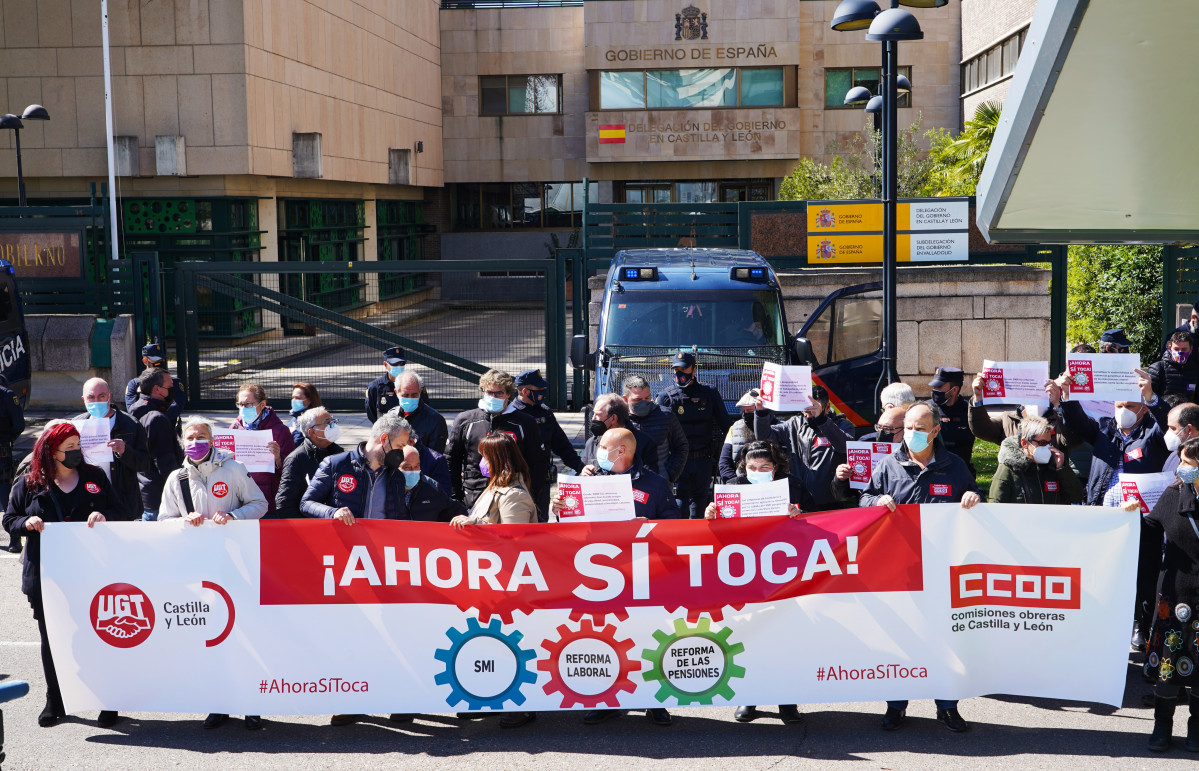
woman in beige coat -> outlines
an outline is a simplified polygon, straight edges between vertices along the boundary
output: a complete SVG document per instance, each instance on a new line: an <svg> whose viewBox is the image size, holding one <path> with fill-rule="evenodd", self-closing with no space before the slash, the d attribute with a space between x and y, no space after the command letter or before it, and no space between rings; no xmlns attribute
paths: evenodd
<svg viewBox="0 0 1199 771"><path fill-rule="evenodd" d="M534 523L538 522L536 506L528 490L529 470L515 442L505 432L486 436L479 444L479 449L484 461L484 472L491 480L476 502L470 514L457 516L449 524L460 529L467 524L519 524Z"/></svg>

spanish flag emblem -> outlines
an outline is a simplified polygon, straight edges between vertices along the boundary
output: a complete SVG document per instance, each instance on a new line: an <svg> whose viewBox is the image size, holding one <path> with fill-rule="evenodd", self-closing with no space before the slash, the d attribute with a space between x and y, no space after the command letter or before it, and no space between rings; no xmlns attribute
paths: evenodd
<svg viewBox="0 0 1199 771"><path fill-rule="evenodd" d="M625 124L605 125L600 124L599 127L599 143L626 143Z"/></svg>

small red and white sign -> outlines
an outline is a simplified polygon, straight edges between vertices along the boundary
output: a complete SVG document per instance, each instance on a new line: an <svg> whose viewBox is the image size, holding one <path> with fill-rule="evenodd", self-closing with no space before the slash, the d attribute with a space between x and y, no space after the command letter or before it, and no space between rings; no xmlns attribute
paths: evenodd
<svg viewBox="0 0 1199 771"><path fill-rule="evenodd" d="M874 467L886 457L892 454L899 445L885 442L851 442L846 443L847 461L851 471L851 476L849 482L851 489L863 490L867 487L873 472Z"/></svg>
<svg viewBox="0 0 1199 771"><path fill-rule="evenodd" d="M1004 383L1004 374L1002 369L996 368L984 370L981 375L983 379L983 391L982 396L985 398L1001 398L1005 396Z"/></svg>
<svg viewBox="0 0 1199 771"><path fill-rule="evenodd" d="M930 496L948 496L952 495L952 486L948 484L940 484L934 483L930 485Z"/></svg>
<svg viewBox="0 0 1199 771"><path fill-rule="evenodd" d="M815 438L814 445L816 447L827 447L831 446L831 441L826 437L822 436L818 436Z"/></svg>
<svg viewBox="0 0 1199 771"><path fill-rule="evenodd" d="M649 495L647 492L635 489L634 488L633 493L634 501L638 503L644 504L648 503L649 499Z"/></svg>
<svg viewBox="0 0 1199 771"><path fill-rule="evenodd" d="M1057 481L1049 480L1044 480L1044 491L1047 492L1055 493L1059 491L1059 484Z"/></svg>
<svg viewBox="0 0 1199 771"><path fill-rule="evenodd" d="M337 487L342 493L351 493L357 488L357 480L353 475L347 474L343 474L338 478Z"/></svg>
<svg viewBox="0 0 1199 771"><path fill-rule="evenodd" d="M731 493L717 493L715 496L715 502L717 509L717 517L723 519L739 518L741 515L741 497L739 492L733 492Z"/></svg>
<svg viewBox="0 0 1199 771"><path fill-rule="evenodd" d="M85 484L85 488L89 494L99 494L101 490L100 486L93 482L89 482Z"/></svg>
<svg viewBox="0 0 1199 771"><path fill-rule="evenodd" d="M229 492L228 484L224 482L215 482L212 486L211 490L214 497L221 498L225 497Z"/></svg>

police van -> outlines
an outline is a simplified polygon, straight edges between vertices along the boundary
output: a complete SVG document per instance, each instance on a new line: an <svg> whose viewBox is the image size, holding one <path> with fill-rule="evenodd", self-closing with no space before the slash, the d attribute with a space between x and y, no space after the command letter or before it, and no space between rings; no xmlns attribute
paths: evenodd
<svg viewBox="0 0 1199 771"><path fill-rule="evenodd" d="M31 369L28 334L25 325L20 297L17 292L14 267L8 262L0 259L0 379L16 396L22 409L26 406L30 394Z"/></svg>
<svg viewBox="0 0 1199 771"><path fill-rule="evenodd" d="M696 353L700 381L715 386L732 414L741 395L759 384L763 362L813 365L813 381L825 386L835 407L861 428L875 423L874 392L884 366L880 355L882 319L881 284L875 283L841 288L824 299L792 338L789 334L781 286L769 263L754 251L693 248L629 249L618 252L606 276L597 333L597 350L590 352L588 336L578 335L571 341L571 365L594 372L594 397L608 392L621 393L624 378L636 374L646 378L655 397L673 381L670 363L677 351Z"/></svg>

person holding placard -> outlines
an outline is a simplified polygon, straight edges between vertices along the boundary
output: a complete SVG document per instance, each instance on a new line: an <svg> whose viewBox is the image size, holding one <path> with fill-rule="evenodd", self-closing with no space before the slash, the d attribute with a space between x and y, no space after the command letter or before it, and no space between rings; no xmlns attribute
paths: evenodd
<svg viewBox="0 0 1199 771"><path fill-rule="evenodd" d="M860 499L860 507L884 506L893 511L898 504L959 503L968 510L981 501L974 474L957 455L938 447L935 441L942 428L941 413L933 402L919 402L910 406L905 413L903 443L893 454L883 459L873 471L870 482ZM970 727L957 710L958 701L936 699L937 719L953 733L965 732ZM898 730L905 718L908 701L888 701L882 727L886 731Z"/></svg>
<svg viewBox="0 0 1199 771"><path fill-rule="evenodd" d="M181 467L184 457L175 432L175 420L168 416L168 403L171 393L171 378L164 368L148 368L138 377L138 391L141 397L129 414L140 422L145 430L150 462L138 476L143 511L141 518L144 522L157 520L165 480L173 471Z"/></svg>
<svg viewBox="0 0 1199 771"><path fill-rule="evenodd" d="M735 405L741 410L741 419L735 421L726 434L718 462L718 471L720 484L733 484L738 475L738 463L744 446L755 440L754 429L755 405L759 396L759 388L750 388Z"/></svg>
<svg viewBox="0 0 1199 771"><path fill-rule="evenodd" d="M1120 401L1115 403L1115 417L1096 420L1087 415L1078 401L1067 398L1061 403L1063 432L1068 442L1086 441L1093 446L1093 456L1086 490L1085 505L1101 506L1106 492L1117 484L1120 473L1155 473L1161 471L1169 455L1165 443L1165 433L1168 422L1168 406L1154 394L1146 372L1139 371L1138 383L1142 394L1142 402ZM1069 389L1069 378L1062 378L1058 380Z"/></svg>
<svg viewBox="0 0 1199 771"><path fill-rule="evenodd" d="M987 500L992 503L1030 503L1050 505L1080 503L1086 493L1079 479L1070 468L1065 453L1054 444L1050 424L1045 418L1029 416L1018 423L1018 434L1002 440L998 455L998 463Z"/></svg>
<svg viewBox="0 0 1199 771"><path fill-rule="evenodd" d="M763 407L760 399L756 402L755 423L755 435L758 440L772 440L784 448L789 455L789 480L791 487L791 499L805 512L832 510L841 507L843 503L832 495L831 486L837 466L846 462L846 442L854 437L852 425L829 412L829 399L827 391L822 385L812 385L812 406L782 423L773 424L773 412Z"/></svg>
<svg viewBox="0 0 1199 771"><path fill-rule="evenodd" d="M137 420L115 409L111 402L112 396L110 388L106 381L100 378L92 378L84 382L82 396L86 412L75 416L74 421L93 421L106 423L108 440L106 446L113 456L113 462L91 462L106 473L111 483L114 500L121 512L120 519L128 521L139 519L143 511L137 474L148 469L151 462L145 429Z"/></svg>
<svg viewBox="0 0 1199 771"><path fill-rule="evenodd" d="M1191 687L1185 749L1199 753L1199 699L1194 690L1199 684L1195 663L1199 656L1199 561L1199 442L1199 438L1187 440L1179 449L1180 461L1177 472L1180 483L1167 488L1149 514L1141 519L1141 557L1139 561L1138 593L1151 595L1157 586L1157 601L1146 603L1140 619L1143 628L1151 629L1144 667L1146 675L1155 678L1154 723L1148 746L1151 751L1163 752L1171 747L1174 711L1183 687ZM1164 539L1164 555L1161 548Z"/></svg>
<svg viewBox="0 0 1199 771"><path fill-rule="evenodd" d="M671 362L675 382L669 385L658 397L658 404L676 413L686 435L689 449L685 469L678 479L676 489L680 509L688 518L700 519L711 497L712 477L722 438L732 422L719 391L713 387L699 382L696 356L689 352L679 352Z"/></svg>
<svg viewBox="0 0 1199 771"><path fill-rule="evenodd" d="M859 441L863 443L879 443L894 444L903 439L903 423L906 411L905 407L892 406L885 409L875 425L875 430L862 436ZM858 506L861 493L852 484L854 472L848 461L837 466L830 486L833 499L842 507ZM872 450L871 457L875 456Z"/></svg>
<svg viewBox="0 0 1199 771"><path fill-rule="evenodd" d="M290 455L295 447L291 432L268 404L264 389L258 383L246 383L238 391L236 405L238 409L238 417L229 427L235 430L269 431L272 437L267 447L274 459L274 470L267 472L252 472L251 476L261 489L268 503L267 518L273 518L276 497L282 475L283 459Z"/></svg>
<svg viewBox="0 0 1199 771"><path fill-rule="evenodd" d="M11 535L24 534L28 540L22 571L21 590L27 597L38 625L42 663L47 686L46 705L38 717L39 727L51 727L66 715L46 628L40 564L41 538L47 522L86 522L89 529L111 518L119 518L120 512L112 498L110 483L102 471L83 462L79 431L67 421L45 430L33 445L29 472L17 478L3 518L4 529ZM108 727L116 723L118 716L116 711L101 711L98 722L101 727Z"/></svg>
<svg viewBox="0 0 1199 771"><path fill-rule="evenodd" d="M637 457L635 435L627 428L613 428L605 432L598 440L595 453L596 465L584 467L582 475L630 475L632 484L636 517L650 520L681 518L681 513L667 480L644 465ZM550 505L556 515L562 508L563 499L559 495Z"/></svg>
<svg viewBox="0 0 1199 771"><path fill-rule="evenodd" d="M1154 393L1170 401L1172 397L1192 401L1197 399L1196 387L1199 382L1199 356L1194 356L1195 338L1189 331L1175 331L1170 337L1162 357L1147 368Z"/></svg>

